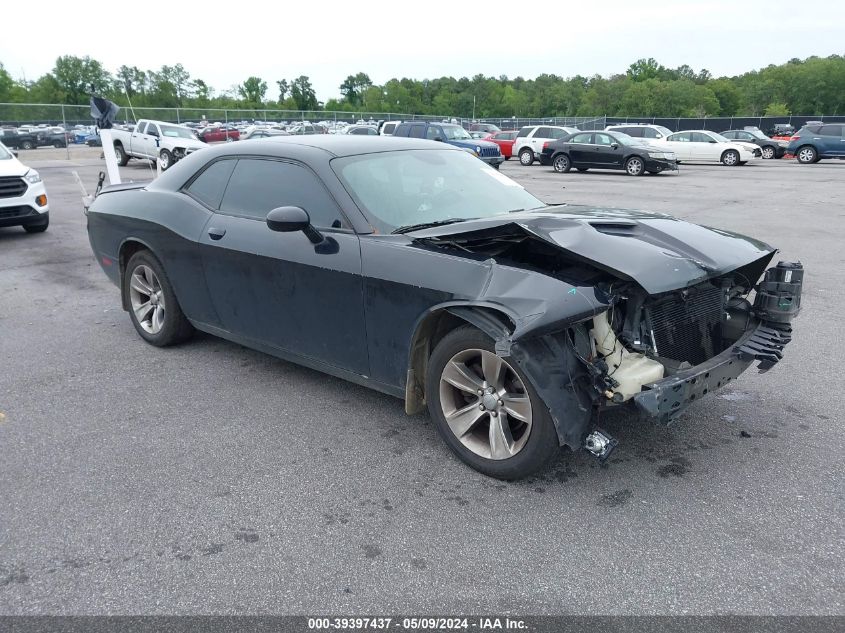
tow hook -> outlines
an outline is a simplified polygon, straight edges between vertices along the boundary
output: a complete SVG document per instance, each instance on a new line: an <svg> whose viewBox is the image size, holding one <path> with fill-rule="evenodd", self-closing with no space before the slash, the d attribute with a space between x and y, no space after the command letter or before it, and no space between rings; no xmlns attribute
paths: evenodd
<svg viewBox="0 0 845 633"><path fill-rule="evenodd" d="M584 448L596 457L602 461L606 460L617 445L618 441L605 432L597 429L588 434L585 439L584 444Z"/></svg>

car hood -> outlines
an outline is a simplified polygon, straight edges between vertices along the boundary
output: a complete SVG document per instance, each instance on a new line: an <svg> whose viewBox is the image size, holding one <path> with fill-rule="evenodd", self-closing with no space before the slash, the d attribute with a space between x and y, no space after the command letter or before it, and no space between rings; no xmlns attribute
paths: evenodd
<svg viewBox="0 0 845 633"><path fill-rule="evenodd" d="M162 146L166 142L170 145L175 146L196 149L208 147L206 142L196 139L188 139L180 137L164 137L161 142Z"/></svg>
<svg viewBox="0 0 845 633"><path fill-rule="evenodd" d="M29 171L28 167L24 165L14 157L8 159L0 160L0 177L6 177L23 176Z"/></svg>
<svg viewBox="0 0 845 633"><path fill-rule="evenodd" d="M776 251L771 246L749 237L718 229L701 226L661 214L631 210L558 205L535 211L512 213L412 232L407 235L417 242L456 243L471 253L474 243L489 243L492 238L513 239L520 236L541 240L558 248L577 262L585 263L623 279L635 281L650 294L657 294L690 286L756 262L761 262L760 271ZM750 286L757 282L756 278L747 280Z"/></svg>

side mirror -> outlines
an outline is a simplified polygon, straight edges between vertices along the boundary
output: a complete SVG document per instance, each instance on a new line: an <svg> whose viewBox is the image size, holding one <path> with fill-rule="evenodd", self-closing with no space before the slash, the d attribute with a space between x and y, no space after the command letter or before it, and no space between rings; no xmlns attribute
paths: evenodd
<svg viewBox="0 0 845 633"><path fill-rule="evenodd" d="M716 143L718 142L714 139L710 139L709 142L710 143Z"/></svg>
<svg viewBox="0 0 845 633"><path fill-rule="evenodd" d="M310 241L314 244L318 244L324 240L323 235L311 225L308 213L303 208L292 206L286 206L274 209L269 212L266 218L266 224L270 230L278 232L292 232L303 231Z"/></svg>
<svg viewBox="0 0 845 633"><path fill-rule="evenodd" d="M614 142L614 143L611 144L612 149L614 149L615 150L619 148L619 144Z"/></svg>
<svg viewBox="0 0 845 633"><path fill-rule="evenodd" d="M438 136L437 136L433 138L433 140L439 142L443 142L444 139L442 137Z"/></svg>

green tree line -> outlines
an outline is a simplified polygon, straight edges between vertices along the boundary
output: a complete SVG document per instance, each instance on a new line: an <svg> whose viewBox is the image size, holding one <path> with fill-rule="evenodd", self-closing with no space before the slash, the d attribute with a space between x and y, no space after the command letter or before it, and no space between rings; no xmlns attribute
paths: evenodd
<svg viewBox="0 0 845 633"><path fill-rule="evenodd" d="M308 76L271 81L253 75L228 89L216 90L201 78L194 77L180 63L151 71L124 65L110 73L99 60L68 55L58 58L52 71L31 82L12 78L0 62L0 102L26 103L85 104L92 89L124 106L129 99L135 107L157 107L359 111L431 114L479 118L577 116L681 117L802 114L819 115L845 114L845 56L813 57L798 59L731 77L714 77L705 69L697 71L686 65L673 69L665 67L652 58L637 60L624 72L606 77L598 75L565 77L545 73L534 79L499 77L442 77L434 79L392 79L381 85L374 84L365 72L349 75L339 86L340 97L320 103Z"/></svg>

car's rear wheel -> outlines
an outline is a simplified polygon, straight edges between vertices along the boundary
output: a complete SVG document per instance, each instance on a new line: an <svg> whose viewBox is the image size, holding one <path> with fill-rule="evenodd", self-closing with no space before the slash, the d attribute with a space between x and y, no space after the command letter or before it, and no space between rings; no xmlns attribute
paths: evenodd
<svg viewBox="0 0 845 633"><path fill-rule="evenodd" d="M28 140L27 141L23 141L21 144L21 148L25 150L30 150L35 148L35 146L33 142Z"/></svg>
<svg viewBox="0 0 845 633"><path fill-rule="evenodd" d="M127 155L120 143L114 145L114 150L117 161L119 166L125 166L128 162L130 158L128 154Z"/></svg>
<svg viewBox="0 0 845 633"><path fill-rule="evenodd" d="M776 154L775 149L771 146L766 146L761 149L762 159L774 159Z"/></svg>
<svg viewBox="0 0 845 633"><path fill-rule="evenodd" d="M796 153L796 157L799 163L804 164L812 164L818 160L818 153L814 147L810 146L802 146Z"/></svg>
<svg viewBox="0 0 845 633"><path fill-rule="evenodd" d="M633 176L642 176L645 172L645 166L643 160L637 156L631 156L625 163L624 167L627 174Z"/></svg>
<svg viewBox="0 0 845 633"><path fill-rule="evenodd" d="M518 479L539 471L559 450L558 439L548 410L516 364L495 354L493 341L485 334L470 326L464 326L450 332L437 345L429 361L426 384L426 400L437 429L449 447L467 464L486 475L502 479Z"/></svg>
<svg viewBox="0 0 845 633"><path fill-rule="evenodd" d="M737 166L740 161L740 156L738 151L734 150L726 150L721 157L721 161L724 165L729 166Z"/></svg>
<svg viewBox="0 0 845 633"><path fill-rule="evenodd" d="M569 158L566 154L559 154L554 157L552 165L554 169L557 173L566 173L570 171L571 167L571 162Z"/></svg>
<svg viewBox="0 0 845 633"><path fill-rule="evenodd" d="M526 148L520 151L519 156L520 163L525 166L529 166L533 163L535 159L533 151L528 148Z"/></svg>
<svg viewBox="0 0 845 633"><path fill-rule="evenodd" d="M186 340L193 332L193 328L181 310L168 277L159 261L148 250L142 250L132 256L125 269L122 290L125 294L125 305L129 306L130 317L135 328L139 335L150 344L161 347L172 345Z"/></svg>
<svg viewBox="0 0 845 633"><path fill-rule="evenodd" d="M163 149L159 155L159 165L162 171L166 171L168 169L172 166L174 162L172 154L169 150Z"/></svg>
<svg viewBox="0 0 845 633"><path fill-rule="evenodd" d="M235 140L232 136L228 136L227 134L225 141L226 140L227 144L228 142L232 142Z"/></svg>
<svg viewBox="0 0 845 633"><path fill-rule="evenodd" d="M61 148L65 146L59 141L55 141L53 144L54 148Z"/></svg>

